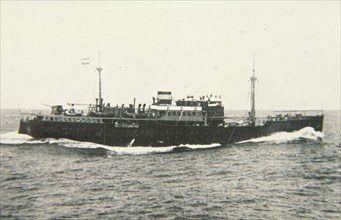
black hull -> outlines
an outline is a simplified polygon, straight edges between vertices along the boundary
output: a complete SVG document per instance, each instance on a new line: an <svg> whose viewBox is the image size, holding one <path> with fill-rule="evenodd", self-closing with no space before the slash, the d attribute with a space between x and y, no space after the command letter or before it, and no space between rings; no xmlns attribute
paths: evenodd
<svg viewBox="0 0 341 220"><path fill-rule="evenodd" d="M65 122L34 120L20 120L19 133L27 134L35 138L65 138L73 140L90 142L113 146L128 146L134 140L133 145L138 146L168 146L184 144L204 144L219 143L224 145L254 138L270 135L274 133L282 131L289 132L296 131L308 126L312 127L317 131L322 131L323 127L323 115L319 116L313 116L300 120L267 121L263 126L246 126L224 127L202 126L193 126L163 125L159 124L153 125L141 125L134 127L118 127L111 123L91 123Z"/></svg>

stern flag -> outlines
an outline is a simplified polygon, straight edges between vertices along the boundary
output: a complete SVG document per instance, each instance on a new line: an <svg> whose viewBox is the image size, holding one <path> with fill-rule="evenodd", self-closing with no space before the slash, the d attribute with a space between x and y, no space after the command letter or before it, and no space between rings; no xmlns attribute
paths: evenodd
<svg viewBox="0 0 341 220"><path fill-rule="evenodd" d="M81 63L82 65L86 65L90 64L89 60L91 59L89 58L81 58Z"/></svg>

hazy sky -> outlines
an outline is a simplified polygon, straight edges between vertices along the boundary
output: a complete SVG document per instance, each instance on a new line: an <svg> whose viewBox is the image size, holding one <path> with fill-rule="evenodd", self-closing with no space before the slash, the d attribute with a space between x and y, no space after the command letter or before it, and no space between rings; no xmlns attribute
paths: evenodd
<svg viewBox="0 0 341 220"><path fill-rule="evenodd" d="M187 95L198 96L208 94L221 95L226 109L249 109L250 77L252 73L253 57L256 61L256 72L258 79L256 90L256 109L340 109L340 1L300 1L213 2L166 2L114 2L46 1L26 2L20 1L12 2L1 2L1 108L43 108L42 103L51 104L66 104L66 102L93 103L98 92L96 68L98 64L98 51L101 50L102 78L104 102L113 104L132 103L135 96L138 103L151 103L158 90L170 90L175 98L181 98ZM80 58L90 57L90 65L81 65Z"/></svg>

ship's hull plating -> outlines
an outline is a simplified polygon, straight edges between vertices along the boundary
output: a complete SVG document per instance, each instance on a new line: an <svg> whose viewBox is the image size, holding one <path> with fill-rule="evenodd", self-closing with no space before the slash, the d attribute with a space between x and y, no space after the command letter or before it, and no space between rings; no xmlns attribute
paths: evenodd
<svg viewBox="0 0 341 220"><path fill-rule="evenodd" d="M301 129L308 126L312 127L317 131L322 131L323 125L323 115L321 116L312 116L302 120L282 121L269 121L261 126L238 126L226 127L194 126L164 125L159 124L155 125L141 125L133 127L118 127L114 124L106 123L88 123L66 122L31 120L20 120L19 133L27 134L35 138L65 138L73 140L91 142L113 146L126 146L134 140L133 145L138 146L167 146L185 144L204 144L219 143L223 145L268 135L278 132L283 131L289 132Z"/></svg>

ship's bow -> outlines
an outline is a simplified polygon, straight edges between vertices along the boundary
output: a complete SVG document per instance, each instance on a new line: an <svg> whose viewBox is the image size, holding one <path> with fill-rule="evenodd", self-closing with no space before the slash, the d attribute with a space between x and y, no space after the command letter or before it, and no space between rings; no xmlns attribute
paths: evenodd
<svg viewBox="0 0 341 220"><path fill-rule="evenodd" d="M319 131L322 132L323 128L324 119L324 115L322 114L311 118L309 122L309 125L314 128L315 131Z"/></svg>

